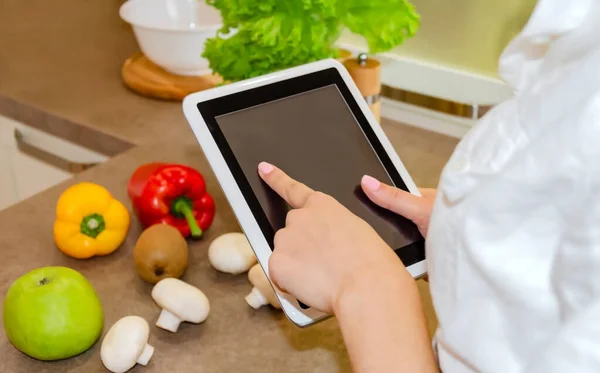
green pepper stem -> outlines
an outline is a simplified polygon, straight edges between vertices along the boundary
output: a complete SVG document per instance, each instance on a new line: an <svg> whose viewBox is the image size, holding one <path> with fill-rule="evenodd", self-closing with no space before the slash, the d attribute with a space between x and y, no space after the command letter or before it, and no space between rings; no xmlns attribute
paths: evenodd
<svg viewBox="0 0 600 373"><path fill-rule="evenodd" d="M191 233L192 237L198 237L202 236L203 232L199 226L193 213L192 208L193 203L187 198L178 198L173 205L173 211L177 214L183 215L187 222Z"/></svg>
<svg viewBox="0 0 600 373"><path fill-rule="evenodd" d="M105 230L105 222L103 216L96 214L92 214L85 217L82 220L80 227L80 231L81 233L90 237L95 238L101 233Z"/></svg>

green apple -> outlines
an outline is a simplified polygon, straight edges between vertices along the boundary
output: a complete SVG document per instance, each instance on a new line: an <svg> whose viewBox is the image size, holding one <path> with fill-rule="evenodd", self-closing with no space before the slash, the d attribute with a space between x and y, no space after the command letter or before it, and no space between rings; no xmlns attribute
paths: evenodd
<svg viewBox="0 0 600 373"><path fill-rule="evenodd" d="M16 349L33 358L46 361L65 359L75 356L89 349L100 337L104 324L104 316L101 303L94 289L88 280L81 273L66 267L43 267L31 271L15 280L8 291L4 303L3 315L4 329L9 340Z"/></svg>

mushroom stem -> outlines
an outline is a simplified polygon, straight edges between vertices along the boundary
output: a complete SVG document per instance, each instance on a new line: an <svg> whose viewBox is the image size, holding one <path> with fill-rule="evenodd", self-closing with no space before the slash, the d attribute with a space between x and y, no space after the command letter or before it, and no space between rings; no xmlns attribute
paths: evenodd
<svg viewBox="0 0 600 373"><path fill-rule="evenodd" d="M160 314L156 322L156 326L169 331L173 332L177 332L179 326L182 320L174 314L170 312L166 309L163 309Z"/></svg>
<svg viewBox="0 0 600 373"><path fill-rule="evenodd" d="M269 303L268 299L263 295L257 287L253 287L252 291L245 297L246 302L252 307L256 309L257 309L265 305L268 305Z"/></svg>
<svg viewBox="0 0 600 373"><path fill-rule="evenodd" d="M154 347L148 344L146 344L140 356L137 361L137 363L141 365L146 366L153 355L154 351Z"/></svg>

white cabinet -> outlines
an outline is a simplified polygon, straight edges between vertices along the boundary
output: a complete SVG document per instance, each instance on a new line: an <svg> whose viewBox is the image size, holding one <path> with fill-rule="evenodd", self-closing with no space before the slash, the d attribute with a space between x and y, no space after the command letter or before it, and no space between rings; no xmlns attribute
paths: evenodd
<svg viewBox="0 0 600 373"><path fill-rule="evenodd" d="M12 154L7 146L1 143L0 144L0 210L16 201L18 197L16 182L13 172L12 165Z"/></svg>
<svg viewBox="0 0 600 373"><path fill-rule="evenodd" d="M104 162L107 157L51 135L5 117L0 116L0 210L38 193L63 181L73 176L73 170L61 166L61 164L94 164Z"/></svg>

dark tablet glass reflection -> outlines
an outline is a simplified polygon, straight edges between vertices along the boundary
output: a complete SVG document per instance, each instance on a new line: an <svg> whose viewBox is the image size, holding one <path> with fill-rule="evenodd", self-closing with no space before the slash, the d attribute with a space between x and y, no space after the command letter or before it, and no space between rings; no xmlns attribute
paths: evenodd
<svg viewBox="0 0 600 373"><path fill-rule="evenodd" d="M305 183L312 188L333 196L355 214L368 222L392 248L397 249L422 239L413 223L373 204L360 188L360 180L363 175L368 174L386 183L393 184L390 178L335 84L304 93L215 117L223 134L269 221L275 231L285 226L285 218L289 208L285 202L262 182L257 172L259 162L266 161L278 166L292 177Z"/></svg>

